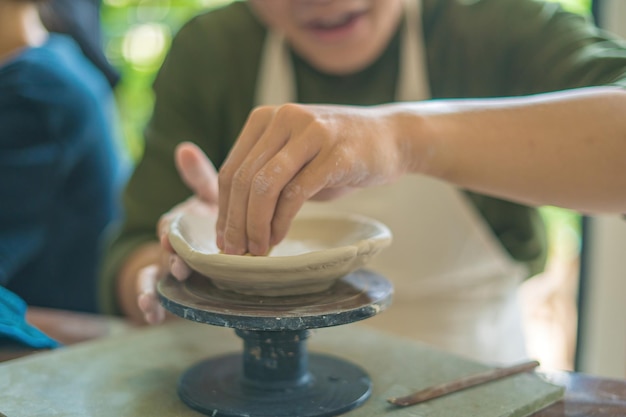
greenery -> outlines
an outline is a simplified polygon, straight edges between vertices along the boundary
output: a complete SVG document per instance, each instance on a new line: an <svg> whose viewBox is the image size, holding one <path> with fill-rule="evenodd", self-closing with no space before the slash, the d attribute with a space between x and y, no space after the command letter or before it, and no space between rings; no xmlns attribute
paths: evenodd
<svg viewBox="0 0 626 417"><path fill-rule="evenodd" d="M122 79L116 90L124 137L129 150L136 160L140 157L143 147L142 131L150 115L153 103L151 84L169 48L172 38L180 26L196 14L228 3L233 0L104 0L102 10L102 21L105 40L105 51L108 58L121 73Z"/></svg>
<svg viewBox="0 0 626 417"><path fill-rule="evenodd" d="M564 8L572 12L581 14L585 15L590 13L592 0L546 0L548 1L557 2L562 4Z"/></svg>

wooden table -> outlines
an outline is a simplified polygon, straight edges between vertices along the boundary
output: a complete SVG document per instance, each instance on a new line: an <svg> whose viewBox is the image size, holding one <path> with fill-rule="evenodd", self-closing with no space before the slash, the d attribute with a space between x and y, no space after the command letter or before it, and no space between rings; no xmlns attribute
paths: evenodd
<svg viewBox="0 0 626 417"><path fill-rule="evenodd" d="M37 327L45 333L64 345L72 345L83 342L113 336L132 329L134 325L120 318L52 309L36 307L30 307L27 313L26 320ZM44 351L25 347L17 344L2 344L0 348L0 362L9 360Z"/></svg>
<svg viewBox="0 0 626 417"><path fill-rule="evenodd" d="M565 398L549 407L533 415L535 417L620 417L626 416L626 380L608 379L572 372L549 371L543 373L546 378L556 384L566 387ZM120 319L100 316L44 309L30 309L28 320L32 323L36 323L40 328L66 345L76 344L88 340L107 337L132 330L132 325ZM37 354L36 350L20 348L16 346L0 346L0 361L13 359L21 356Z"/></svg>
<svg viewBox="0 0 626 417"><path fill-rule="evenodd" d="M584 374L571 372L549 372L544 374L550 382L566 387L565 398L549 407L533 415L535 417L621 417L626 416L626 380L621 380L596 377Z"/></svg>

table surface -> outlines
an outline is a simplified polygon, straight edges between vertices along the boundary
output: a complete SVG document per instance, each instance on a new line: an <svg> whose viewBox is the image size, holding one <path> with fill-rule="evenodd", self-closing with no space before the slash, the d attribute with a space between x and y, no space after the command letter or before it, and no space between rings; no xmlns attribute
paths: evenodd
<svg viewBox="0 0 626 417"><path fill-rule="evenodd" d="M26 320L37 327L48 335L64 345L74 345L82 342L114 336L130 330L136 326L125 320L115 317L36 307L30 307L27 313ZM37 353L41 351L14 344L16 345L0 345L0 362L9 360Z"/></svg>
<svg viewBox="0 0 626 417"><path fill-rule="evenodd" d="M534 414L533 417L611 417L626 416L626 380L603 378L575 372L553 371L545 371L540 371L547 380L566 388L564 399ZM37 308L31 308L27 318L32 323L50 335L66 345L74 345L85 341L109 337L133 330L135 326L121 319L88 314ZM13 346L0 346L0 361L5 361L28 355L34 355L41 351L29 349Z"/></svg>

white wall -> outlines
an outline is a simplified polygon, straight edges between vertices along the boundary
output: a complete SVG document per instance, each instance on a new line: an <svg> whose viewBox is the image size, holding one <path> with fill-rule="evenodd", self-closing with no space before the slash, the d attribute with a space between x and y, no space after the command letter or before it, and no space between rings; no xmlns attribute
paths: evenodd
<svg viewBox="0 0 626 417"><path fill-rule="evenodd" d="M626 220L618 217L602 217L592 219L590 232L588 236L589 260L584 302L585 308L581 313L581 330L583 339L579 345L580 353L579 370L590 374L622 378L626 377Z"/></svg>
<svg viewBox="0 0 626 417"><path fill-rule="evenodd" d="M626 219L615 216L592 218L587 243L589 249L587 287L583 295L586 308L580 312L582 325L580 329L583 339L578 347L580 354L580 371L602 376L622 378L626 377ZM626 38L626 0L604 0L603 11L600 20L605 29Z"/></svg>
<svg viewBox="0 0 626 417"><path fill-rule="evenodd" d="M603 7L604 11L600 17L602 26L611 31L625 38L626 38L626 1L622 0L602 0L607 5Z"/></svg>

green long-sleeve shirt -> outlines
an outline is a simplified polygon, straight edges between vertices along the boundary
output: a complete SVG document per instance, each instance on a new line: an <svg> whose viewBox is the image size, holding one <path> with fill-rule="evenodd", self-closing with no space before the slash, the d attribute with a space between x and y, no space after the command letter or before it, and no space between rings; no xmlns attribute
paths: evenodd
<svg viewBox="0 0 626 417"><path fill-rule="evenodd" d="M154 84L156 101L153 115L145 131L146 141L145 152L124 194L126 220L120 234L109 249L101 281L101 298L105 311L117 312L113 282L124 258L140 244L155 239L155 224L163 213L190 195L190 190L183 184L176 171L173 160L174 148L180 141L192 141L198 144L219 168L253 107L255 86L266 29L255 18L245 3L239 2L194 18L179 31ZM617 84L626 87L626 49L580 17L563 11L555 4L529 0L424 0L422 16L430 89L433 98L468 98L514 96L596 85ZM299 102L371 105L393 102L398 70L400 36L398 32L380 58L365 70L349 76L331 76L320 72L292 53ZM543 225L535 209L473 193L466 193L514 259L528 264L531 273L537 273L544 265L546 249Z"/></svg>

